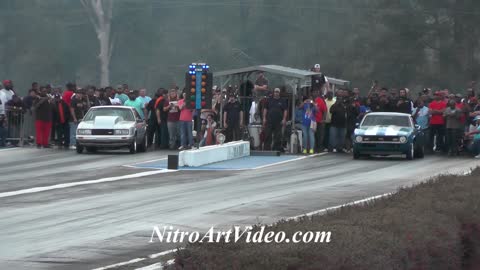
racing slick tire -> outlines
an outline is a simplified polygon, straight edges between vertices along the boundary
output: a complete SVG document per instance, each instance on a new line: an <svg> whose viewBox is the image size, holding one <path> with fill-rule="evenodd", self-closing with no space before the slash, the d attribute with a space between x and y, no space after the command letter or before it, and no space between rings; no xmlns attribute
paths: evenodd
<svg viewBox="0 0 480 270"><path fill-rule="evenodd" d="M408 147L408 152L406 154L406 159L409 160L413 160L415 156L415 151L414 144L412 143L410 143Z"/></svg>
<svg viewBox="0 0 480 270"><path fill-rule="evenodd" d="M78 154L82 154L84 149L84 146L82 146L78 144L76 146L76 151Z"/></svg>
<svg viewBox="0 0 480 270"><path fill-rule="evenodd" d="M129 150L130 154L135 154L137 151L137 147L136 136L131 144L130 143Z"/></svg>

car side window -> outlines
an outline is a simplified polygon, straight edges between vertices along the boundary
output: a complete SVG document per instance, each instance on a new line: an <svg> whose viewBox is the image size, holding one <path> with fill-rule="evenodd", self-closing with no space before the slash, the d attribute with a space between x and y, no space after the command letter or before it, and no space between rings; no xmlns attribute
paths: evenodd
<svg viewBox="0 0 480 270"><path fill-rule="evenodd" d="M136 121L140 119L141 119L141 118L137 111L135 110L133 110L133 111L135 118Z"/></svg>

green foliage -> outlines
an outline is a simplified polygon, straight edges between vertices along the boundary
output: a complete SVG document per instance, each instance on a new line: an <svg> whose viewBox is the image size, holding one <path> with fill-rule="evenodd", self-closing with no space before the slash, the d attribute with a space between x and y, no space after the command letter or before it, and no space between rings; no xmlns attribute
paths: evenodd
<svg viewBox="0 0 480 270"><path fill-rule="evenodd" d="M135 88L146 87L152 90L160 87L183 86L183 75L189 63L200 60L209 62L214 71L256 64L278 64L306 69L319 62L327 75L347 79L364 90L370 86L371 80L378 79L383 86L419 88L423 86L448 87L456 90L463 89L470 80L476 80L480 69L478 29L480 2L471 0L367 0L363 1L339 0L169 0L164 1L146 0L115 0L112 25L114 48L110 69L112 85L127 82ZM2 0L0 7L0 78L12 78L20 91L25 93L31 82L63 84L73 79L82 84L99 84L99 44L94 30L80 1L40 0L20 1Z"/></svg>

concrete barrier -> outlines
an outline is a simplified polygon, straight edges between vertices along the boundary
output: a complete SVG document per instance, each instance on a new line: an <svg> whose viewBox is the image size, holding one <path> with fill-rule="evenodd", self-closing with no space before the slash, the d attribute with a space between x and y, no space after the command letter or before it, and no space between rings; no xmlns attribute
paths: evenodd
<svg viewBox="0 0 480 270"><path fill-rule="evenodd" d="M247 141L238 141L221 145L217 145L202 147L196 150L191 150L181 151L179 154L179 166L182 167L186 166L189 167L197 167L208 164L250 156L250 143Z"/></svg>

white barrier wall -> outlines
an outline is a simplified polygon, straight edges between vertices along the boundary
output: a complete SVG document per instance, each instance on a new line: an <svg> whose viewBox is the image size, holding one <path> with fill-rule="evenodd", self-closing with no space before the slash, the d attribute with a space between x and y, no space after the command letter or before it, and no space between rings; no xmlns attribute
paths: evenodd
<svg viewBox="0 0 480 270"><path fill-rule="evenodd" d="M247 141L240 141L236 142L227 143L222 145L217 145L202 147L196 150L191 150L181 151L179 154L179 166L197 167L208 164L250 156L250 143Z"/></svg>

